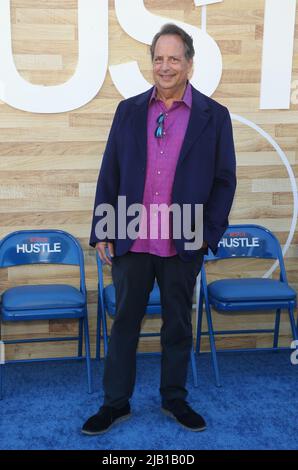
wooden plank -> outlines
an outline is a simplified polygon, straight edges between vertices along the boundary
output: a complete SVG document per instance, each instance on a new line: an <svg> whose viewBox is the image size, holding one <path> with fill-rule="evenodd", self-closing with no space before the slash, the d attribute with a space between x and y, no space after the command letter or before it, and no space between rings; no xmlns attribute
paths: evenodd
<svg viewBox="0 0 298 470"><path fill-rule="evenodd" d="M58 40L76 40L76 29L73 25L63 24L64 25L56 24L35 24L33 29L31 24L24 24L13 25L13 36L14 40L21 41L24 37L27 40L35 40L38 38L44 40L48 40L54 38Z"/></svg>
<svg viewBox="0 0 298 470"><path fill-rule="evenodd" d="M54 8L40 8L36 7L32 8L14 8L15 14L15 21L16 23L36 25L45 24L62 24L77 25L77 12L76 7L72 9L68 8L63 9L63 8L58 9L57 6ZM65 7L67 7L65 0L64 3ZM15 3L16 2L12 2L14 7Z"/></svg>

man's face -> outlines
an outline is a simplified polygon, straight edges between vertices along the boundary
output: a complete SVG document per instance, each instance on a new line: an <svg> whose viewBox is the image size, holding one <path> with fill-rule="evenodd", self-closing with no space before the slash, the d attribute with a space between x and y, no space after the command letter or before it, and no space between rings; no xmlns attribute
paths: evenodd
<svg viewBox="0 0 298 470"><path fill-rule="evenodd" d="M153 60L153 76L157 89L161 91L167 91L172 90L173 92L177 90L183 89L188 78L188 75L192 67L192 60L187 60L185 57L185 51L182 39L177 35L162 35L157 42L155 48Z"/></svg>

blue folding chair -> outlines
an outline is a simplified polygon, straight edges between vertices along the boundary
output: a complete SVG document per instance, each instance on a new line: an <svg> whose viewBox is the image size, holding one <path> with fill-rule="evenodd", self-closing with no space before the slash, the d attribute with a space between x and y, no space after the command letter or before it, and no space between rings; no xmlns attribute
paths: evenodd
<svg viewBox="0 0 298 470"><path fill-rule="evenodd" d="M25 230L14 232L6 236L0 243L0 268L8 268L13 266L39 264L62 264L79 266L80 276L80 289L66 284L34 285L25 285L9 288L2 295L1 316L0 321L13 323L18 322L67 319L78 319L78 336L9 340L3 340L3 344L29 343L63 341L78 341L78 356L39 359L9 360L5 363L10 363L78 359L86 359L88 382L88 393L92 392L89 332L87 310L87 295L85 283L84 262L82 249L78 241L69 233L59 230L49 229L51 230ZM0 364L0 376L1 396L2 398L2 380L3 364ZM86 355L82 356L83 330L84 334Z"/></svg>
<svg viewBox="0 0 298 470"><path fill-rule="evenodd" d="M217 357L217 352L229 352L262 351L286 349L278 346L279 330L281 309L287 309L289 316L293 339L297 341L297 332L294 317L294 309L296 305L296 293L288 284L281 248L278 240L268 229L257 225L230 225L219 243L216 256L209 250L203 262L217 261L232 258L256 258L278 260L280 272L279 280L267 278L244 278L222 279L207 283L206 270L202 267L201 276L200 299L198 305L198 318L196 352L200 353L202 335L209 335L210 346L217 387L221 385ZM215 331L213 327L212 314L212 307L220 314L230 314L271 310L276 310L275 325L274 329L234 330ZM272 348L251 348L216 350L215 335L227 335L248 334L253 333L274 333ZM203 303L205 303L208 331L203 333L202 328Z"/></svg>
<svg viewBox="0 0 298 470"><path fill-rule="evenodd" d="M97 313L96 358L100 360L100 354L101 338L103 338L104 353L104 357L106 356L108 347L107 315L114 320L116 313L116 307L115 288L113 284L110 284L105 287L104 286L102 264L97 252L96 254L98 271L98 308ZM150 294L149 301L146 310L145 315L150 316L158 315L161 316L160 290L156 282L152 291ZM197 371L195 359L195 352L193 347L191 353L191 363L194 385L196 388L198 385ZM159 337L161 333L144 333L140 332L140 337ZM137 354L148 355L159 355L159 352L143 352ZM102 337L101 334L101 326L102 328Z"/></svg>

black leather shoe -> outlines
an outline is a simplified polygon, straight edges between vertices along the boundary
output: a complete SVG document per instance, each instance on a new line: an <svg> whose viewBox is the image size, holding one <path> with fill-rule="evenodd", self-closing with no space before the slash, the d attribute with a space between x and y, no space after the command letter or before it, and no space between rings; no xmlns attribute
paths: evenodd
<svg viewBox="0 0 298 470"><path fill-rule="evenodd" d="M172 417L181 425L187 429L196 432L205 430L207 426L203 418L191 408L187 402L181 399L177 399L166 402L162 406L162 411L168 416Z"/></svg>
<svg viewBox="0 0 298 470"><path fill-rule="evenodd" d="M129 418L131 414L130 407L129 403L120 409L115 408L107 406L102 406L99 411L96 415L90 417L85 423L82 428L81 433L88 435L97 435L102 434L109 430L115 422L120 422L125 420Z"/></svg>

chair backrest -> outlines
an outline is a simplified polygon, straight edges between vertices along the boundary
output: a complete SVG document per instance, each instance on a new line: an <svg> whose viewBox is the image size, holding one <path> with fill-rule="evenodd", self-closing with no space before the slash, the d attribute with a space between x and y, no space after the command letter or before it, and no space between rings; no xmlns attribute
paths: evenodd
<svg viewBox="0 0 298 470"><path fill-rule="evenodd" d="M0 241L0 268L32 264L57 264L76 265L80 267L81 292L85 290L84 259L82 249L78 241L70 234L62 230L50 229L48 230L24 230L13 232L9 234Z"/></svg>
<svg viewBox="0 0 298 470"><path fill-rule="evenodd" d="M286 274L284 266L282 251L278 240L270 230L262 226L249 224L247 225L237 224L239 225L230 225L225 232L218 245L218 249L215 255L209 250L207 256L206 254L203 261L209 261L222 259L247 257L248 258L274 259L279 261L281 276L282 279L286 280Z"/></svg>

